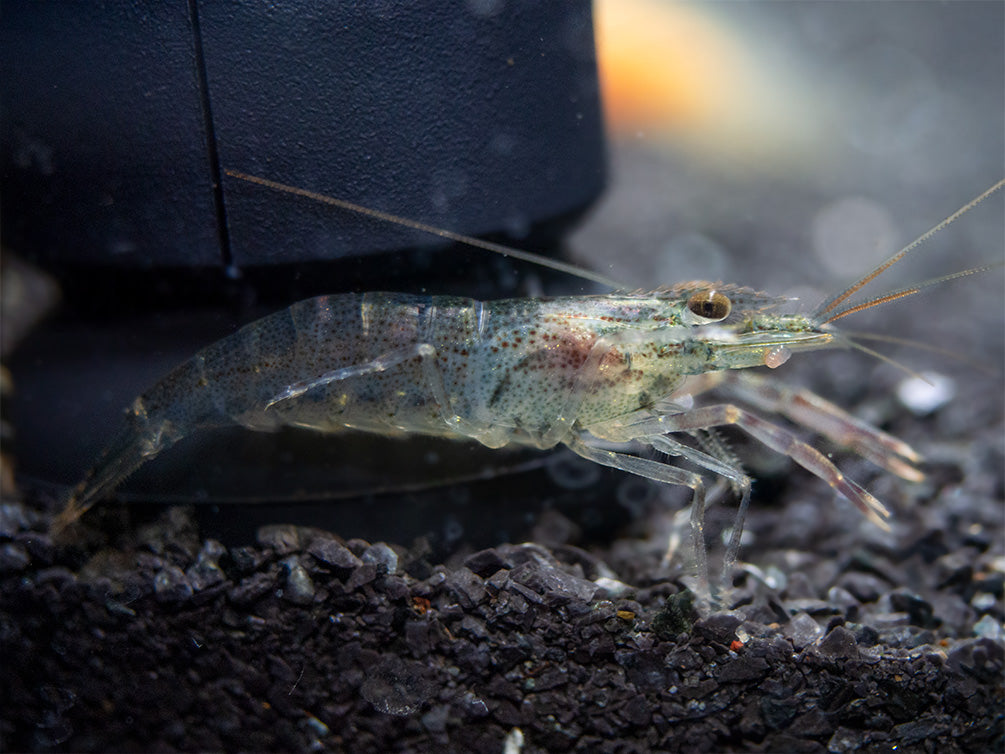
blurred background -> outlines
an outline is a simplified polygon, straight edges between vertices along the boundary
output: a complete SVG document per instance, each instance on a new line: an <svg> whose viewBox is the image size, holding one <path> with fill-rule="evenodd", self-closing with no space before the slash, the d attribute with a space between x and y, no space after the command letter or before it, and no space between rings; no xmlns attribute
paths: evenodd
<svg viewBox="0 0 1005 754"><path fill-rule="evenodd" d="M852 278L1000 179L1005 171L1005 8L996 3L692 3L663 0L599 0L595 8L599 60L612 157L612 186L603 206L573 238L582 256L602 266L604 249L615 249L619 266L637 267L635 284L692 277L729 278L729 255L755 257L774 245L783 247L790 262L778 268L752 264L750 284L775 290ZM946 233L919 262L923 271L957 263L961 236L992 261L1001 259L1001 195L989 207ZM607 216L618 216L619 230L605 230Z"/></svg>

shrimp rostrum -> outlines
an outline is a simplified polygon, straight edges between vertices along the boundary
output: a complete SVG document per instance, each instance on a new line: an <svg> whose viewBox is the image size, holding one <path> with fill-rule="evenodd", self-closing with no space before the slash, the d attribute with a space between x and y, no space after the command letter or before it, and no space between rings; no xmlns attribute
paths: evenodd
<svg viewBox="0 0 1005 754"><path fill-rule="evenodd" d="M887 509L818 451L785 428L733 403L705 405L692 399L712 387L765 414L777 414L855 452L904 479L920 480L919 457L909 446L809 392L776 386L768 378L737 372L749 367L781 365L792 354L851 343L832 323L843 316L917 292L919 285L857 303L851 300L861 288L937 230L1002 186L1001 182L810 314L784 313L786 301L734 285L691 281L647 292L482 302L466 298L376 292L322 296L304 301L252 323L194 355L134 401L125 414L124 426L71 496L59 523L64 526L109 493L137 468L184 437L205 428L236 425L259 431L294 425L327 433L355 430L389 435L412 434L472 440L494 449L512 443L546 450L562 444L589 461L692 490L691 520L697 569L703 578L707 568L702 532L706 496L702 475L655 458L682 457L696 467L726 478L740 496L738 519L727 554L727 565L736 555L742 518L750 497L751 481L722 444L704 440L714 428L731 424L812 472L859 508L875 525L886 527ZM661 454L637 454L647 446Z"/></svg>

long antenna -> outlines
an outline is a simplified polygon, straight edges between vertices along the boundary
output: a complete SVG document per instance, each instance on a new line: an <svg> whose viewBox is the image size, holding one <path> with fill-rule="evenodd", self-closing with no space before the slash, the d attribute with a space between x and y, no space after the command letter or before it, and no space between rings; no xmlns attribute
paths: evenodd
<svg viewBox="0 0 1005 754"><path fill-rule="evenodd" d="M927 240L982 202L1005 185L1005 179L1003 179L963 206L944 220L924 233L883 262L870 272L844 290L824 301L817 309L814 316L819 317L829 312L888 269ZM917 292L913 289L900 292L899 297ZM871 306L884 301L885 297L871 302ZM829 321L843 315L838 314L825 321ZM852 309L846 309L843 314L852 313Z"/></svg>
<svg viewBox="0 0 1005 754"><path fill-rule="evenodd" d="M952 273L919 283L881 295L860 303L850 303L833 313L826 319L821 321L820 324L827 324L845 316L896 300L917 294L924 289L956 279L986 272L1002 265L999 264L989 264Z"/></svg>
<svg viewBox="0 0 1005 754"><path fill-rule="evenodd" d="M371 208L309 190L225 168L224 173L231 177L286 193L296 195L376 219L441 237L456 242L490 251L504 256L529 262L565 273L615 289L622 289L626 287L610 278L575 265L548 258L531 252L522 251L508 246L465 235Z"/></svg>

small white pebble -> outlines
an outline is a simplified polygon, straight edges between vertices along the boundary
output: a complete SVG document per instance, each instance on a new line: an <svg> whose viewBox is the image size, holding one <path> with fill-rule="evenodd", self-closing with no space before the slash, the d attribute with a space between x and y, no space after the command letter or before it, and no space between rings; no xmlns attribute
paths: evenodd
<svg viewBox="0 0 1005 754"><path fill-rule="evenodd" d="M594 579L593 583L605 590L612 596L620 596L631 590L630 586L616 579L603 576Z"/></svg>
<svg viewBox="0 0 1005 754"><path fill-rule="evenodd" d="M524 742L524 736L520 727L513 727L504 739L503 754L519 754L522 750Z"/></svg>
<svg viewBox="0 0 1005 754"><path fill-rule="evenodd" d="M994 595L986 592L978 592L972 599L970 605L976 610L983 611L992 609L996 603L996 599Z"/></svg>
<svg viewBox="0 0 1005 754"><path fill-rule="evenodd" d="M950 378L934 372L925 372L919 377L908 377L901 381L896 388L896 394L899 401L915 415L922 416L933 412L942 407L955 397L956 391L955 382Z"/></svg>
<svg viewBox="0 0 1005 754"><path fill-rule="evenodd" d="M977 622L974 626L974 635L1000 641L1005 640L1005 630L1001 624L990 616L986 615Z"/></svg>
<svg viewBox="0 0 1005 754"><path fill-rule="evenodd" d="M765 572L765 584L769 587L776 590L784 590L788 584L788 579L785 573L775 565L769 565Z"/></svg>

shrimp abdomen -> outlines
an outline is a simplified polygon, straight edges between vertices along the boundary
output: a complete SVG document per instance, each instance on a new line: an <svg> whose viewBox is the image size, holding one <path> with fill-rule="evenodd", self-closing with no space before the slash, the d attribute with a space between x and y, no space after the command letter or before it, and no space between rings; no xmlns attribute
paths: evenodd
<svg viewBox="0 0 1005 754"><path fill-rule="evenodd" d="M332 432L351 426L386 433L414 431L445 435L448 431L440 418L442 413L423 383L419 358L404 358L394 369L365 373L366 365L424 343L437 345L477 335L481 304L474 300L386 293L316 296L251 323L231 335L204 348L138 397L126 411L121 427L82 482L72 492L57 527L66 526L123 482L134 470L186 436L203 429L235 425L261 431L292 425ZM294 386L316 382L324 375L359 367L363 373L307 390L295 400L277 400Z"/></svg>

